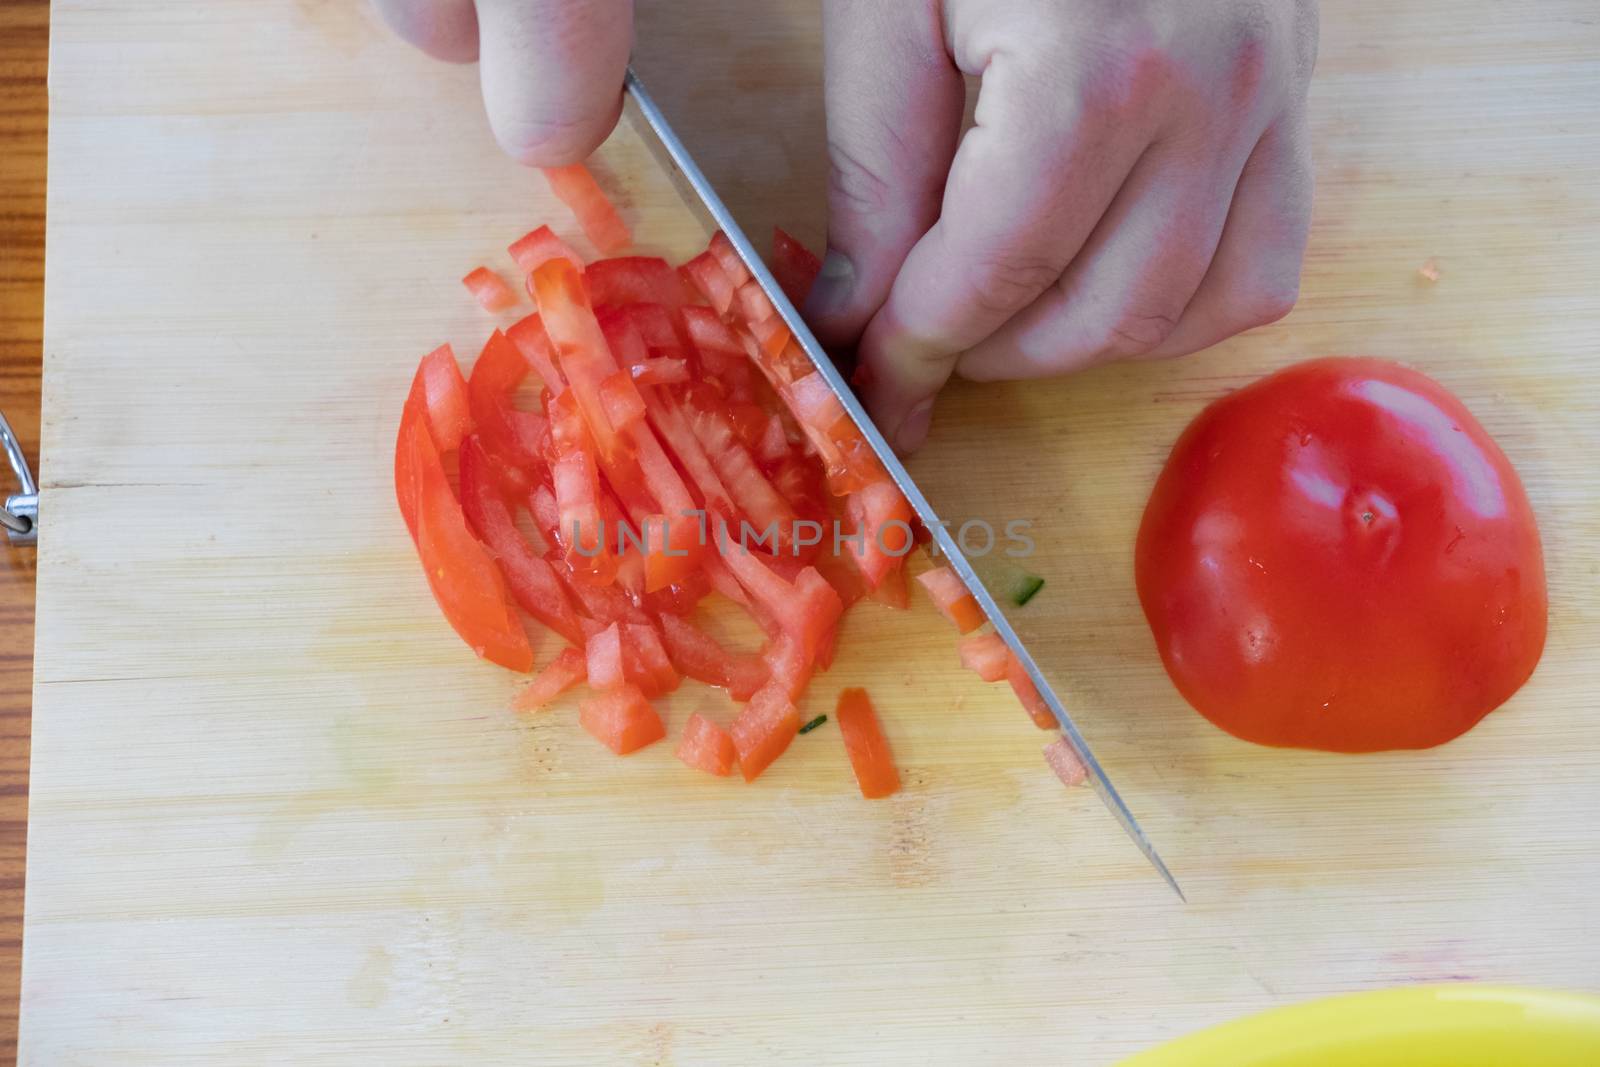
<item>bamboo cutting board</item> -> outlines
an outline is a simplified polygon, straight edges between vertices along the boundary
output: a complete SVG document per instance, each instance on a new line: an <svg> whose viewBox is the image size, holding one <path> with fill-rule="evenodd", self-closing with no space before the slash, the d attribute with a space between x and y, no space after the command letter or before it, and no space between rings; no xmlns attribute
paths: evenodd
<svg viewBox="0 0 1600 1067"><path fill-rule="evenodd" d="M915 473L950 518L1033 519L1044 590L1029 625L1096 748L1190 894L1186 907L1169 894L1088 791L1062 792L1039 760L1040 738L1009 700L961 672L943 622L868 605L851 618L838 667L811 688L804 712L826 711L840 685L868 684L877 698L908 789L885 803L860 801L832 725L807 736L756 786L706 780L679 767L666 744L618 761L581 733L568 710L527 719L509 713L514 678L472 660L435 611L390 496L393 428L417 356L444 339L469 358L490 326L455 280L540 220L567 220L538 179L499 156L481 119L472 69L440 67L387 38L366 9L343 0L58 0L54 9L39 610L21 1052L23 1063L1104 1064L1177 1033L1281 1002L1401 982L1466 979L1599 987L1600 717L1596 715L1600 286L1600 31L1590 1L1330 4L1312 107L1321 184L1302 304L1287 321L1181 363L1110 368L1053 384L950 389ZM1207 401L1289 360L1336 352L1371 352L1415 362L1461 393L1517 463L1542 521L1553 593L1550 645L1531 685L1476 730L1441 750L1353 758L1259 749L1221 735L1184 706L1163 675L1132 591L1131 545L1144 495L1177 431ZM815 4L713 1L654 6L641 14L641 69L752 233L778 222L818 243L824 182ZM680 255L702 238L636 140L621 131L598 164L645 246ZM700 706L726 717L722 696L696 688L671 701L671 728Z"/></svg>

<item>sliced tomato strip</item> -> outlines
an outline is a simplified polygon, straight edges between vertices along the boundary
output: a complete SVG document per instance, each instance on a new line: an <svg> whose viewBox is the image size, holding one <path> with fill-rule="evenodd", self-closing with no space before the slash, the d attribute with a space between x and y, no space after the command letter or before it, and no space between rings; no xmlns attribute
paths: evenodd
<svg viewBox="0 0 1600 1067"><path fill-rule="evenodd" d="M479 266L462 278L462 283L485 310L492 313L504 310L514 305L517 299L515 292L494 271L487 267Z"/></svg>
<svg viewBox="0 0 1600 1067"><path fill-rule="evenodd" d="M849 759L863 797L873 800L889 796L900 790L900 778L870 699L864 689L850 688L841 691L835 714Z"/></svg>
<svg viewBox="0 0 1600 1067"><path fill-rule="evenodd" d="M514 324L505 332L508 338L545 387L554 392L564 391L566 383L556 364L556 352L537 313L532 313Z"/></svg>
<svg viewBox="0 0 1600 1067"><path fill-rule="evenodd" d="M541 169L553 192L573 213L586 236L603 254L610 255L621 251L633 243L630 231L587 167L581 163L566 166Z"/></svg>
<svg viewBox="0 0 1600 1067"><path fill-rule="evenodd" d="M585 423L578 413L576 400L570 392L549 399L547 406L552 438L551 478L560 517L555 536L575 572L598 584L609 582L615 575L614 545L615 527L608 539L602 511L602 490Z"/></svg>
<svg viewBox="0 0 1600 1067"><path fill-rule="evenodd" d="M606 417L600 395L601 382L619 369L591 306L580 273L565 259L554 259L543 264L530 276L545 331L554 346L560 365L598 450L597 457L606 460L614 459L622 450L621 438Z"/></svg>
<svg viewBox="0 0 1600 1067"><path fill-rule="evenodd" d="M468 521L498 562L514 599L524 611L571 642L582 643L584 636L573 605L551 565L535 551L516 527L513 513L501 493L493 474L492 461L477 438L471 437L463 443L459 465L462 505Z"/></svg>
<svg viewBox="0 0 1600 1067"><path fill-rule="evenodd" d="M649 358L630 367L634 381L641 385L663 385L684 383L690 380L689 366L687 360L668 358Z"/></svg>
<svg viewBox="0 0 1600 1067"><path fill-rule="evenodd" d="M949 566L939 566L922 573L917 579L927 591L930 598L943 614L954 624L960 633L967 634L983 625L987 621L975 597L956 573Z"/></svg>
<svg viewBox="0 0 1600 1067"><path fill-rule="evenodd" d="M473 430L474 420L466 384L450 345L445 344L430 353L420 362L414 381L420 382L422 399L427 413L429 427L436 447L442 452L455 451L463 438Z"/></svg>
<svg viewBox="0 0 1600 1067"><path fill-rule="evenodd" d="M690 718L676 753L677 757L688 766L722 778L731 774L738 753L730 735L719 726L703 715L695 712Z"/></svg>
<svg viewBox="0 0 1600 1067"><path fill-rule="evenodd" d="M799 307L803 305L821 268L821 261L797 240L780 228L775 227L773 233L772 251L770 260L772 273L792 303Z"/></svg>
<svg viewBox="0 0 1600 1067"><path fill-rule="evenodd" d="M691 343L703 359L709 356L719 357L715 362L708 362L708 369L715 372L728 360L742 360L745 356L745 350L735 334L713 309L690 304L680 309L679 313Z"/></svg>
<svg viewBox="0 0 1600 1067"><path fill-rule="evenodd" d="M853 538L847 546L870 588L877 588L889 571L900 566L914 544L911 523L913 517L909 504L893 483L886 480L872 484L850 496L847 502L847 512L852 521Z"/></svg>
<svg viewBox="0 0 1600 1067"><path fill-rule="evenodd" d="M767 543L783 549L792 543L795 515L789 504L770 483L740 439L728 416L721 411L692 408L687 413L689 426L737 509L739 518L747 520L752 528L749 536L767 538ZM738 536L740 528L735 526L733 535Z"/></svg>
<svg viewBox="0 0 1600 1067"><path fill-rule="evenodd" d="M735 718L730 731L738 754L741 773L747 782L754 780L787 749L797 734L800 724L799 714L786 691L780 685L770 684L755 694Z"/></svg>
<svg viewBox="0 0 1600 1067"><path fill-rule="evenodd" d="M714 254L708 251L689 260L681 269L692 288L698 292L719 315L726 315L733 306L736 286Z"/></svg>
<svg viewBox="0 0 1600 1067"><path fill-rule="evenodd" d="M461 506L449 484L443 464L425 425L417 418L410 419L406 437L398 444L410 453L404 462L397 461L397 470L407 474L417 521L416 546L431 589L448 622L479 656L520 673L531 670L534 658L526 635L509 601L503 578L490 553L471 532Z"/></svg>
<svg viewBox="0 0 1600 1067"><path fill-rule="evenodd" d="M682 278L664 259L640 256L629 256L593 261L584 269L585 278L593 304L629 305L642 303L676 307L685 303L687 296Z"/></svg>
<svg viewBox="0 0 1600 1067"><path fill-rule="evenodd" d="M629 370L618 370L602 381L600 387L601 402L609 422L619 431L626 431L644 419L645 413L644 401Z"/></svg>
<svg viewBox="0 0 1600 1067"><path fill-rule="evenodd" d="M670 661L656 626L648 622L633 622L622 624L622 649L624 674L628 681L636 685L648 697L652 698L663 695L677 688L680 678Z"/></svg>
<svg viewBox="0 0 1600 1067"><path fill-rule="evenodd" d="M584 653L577 648L565 647L549 664L542 669L518 695L513 704L514 710L521 712L537 711L547 707L560 696L585 680L586 676L586 661Z"/></svg>
<svg viewBox="0 0 1600 1067"><path fill-rule="evenodd" d="M555 258L565 258L580 270L584 267L581 257L546 225L542 225L508 246L508 253L523 275L530 274L546 261Z"/></svg>
<svg viewBox="0 0 1600 1067"><path fill-rule="evenodd" d="M659 715L646 698L636 687L625 684L597 695L579 704L579 723L584 729L617 755L625 755L664 738L666 734L665 727Z"/></svg>
<svg viewBox="0 0 1600 1067"><path fill-rule="evenodd" d="M535 413L516 410L511 403L511 395L528 373L529 363L504 333L496 329L485 344L472 370L467 392L477 431L487 449L497 457L529 474L543 468L543 442L548 433L545 420Z"/></svg>
<svg viewBox="0 0 1600 1067"><path fill-rule="evenodd" d="M730 652L708 634L688 620L664 614L659 620L661 636L668 655L677 671L684 675L714 686L725 688L735 700L747 700L768 680L769 668L759 657Z"/></svg>

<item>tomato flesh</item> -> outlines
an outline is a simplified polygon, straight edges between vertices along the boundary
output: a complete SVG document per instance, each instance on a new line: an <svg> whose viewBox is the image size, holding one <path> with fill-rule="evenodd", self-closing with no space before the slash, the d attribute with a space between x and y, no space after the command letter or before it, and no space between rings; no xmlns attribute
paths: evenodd
<svg viewBox="0 0 1600 1067"><path fill-rule="evenodd" d="M1433 746L1457 737L1510 697L1530 677L1544 646L1548 608L1541 544L1528 498L1508 459L1464 405L1439 384L1409 368L1377 359L1328 359L1290 367L1217 401L1201 413L1179 438L1146 507L1135 553L1138 592L1166 669L1187 701L1224 730L1257 743L1352 752Z"/></svg>
<svg viewBox="0 0 1600 1067"><path fill-rule="evenodd" d="M850 688L841 692L835 714L849 759L863 798L878 799L892 795L900 789L900 778L870 699L864 689Z"/></svg>

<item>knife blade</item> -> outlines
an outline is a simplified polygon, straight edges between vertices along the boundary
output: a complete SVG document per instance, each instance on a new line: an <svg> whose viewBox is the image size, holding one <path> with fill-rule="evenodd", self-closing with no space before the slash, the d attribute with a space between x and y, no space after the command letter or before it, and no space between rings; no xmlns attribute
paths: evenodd
<svg viewBox="0 0 1600 1067"><path fill-rule="evenodd" d="M995 630L1022 664L1058 722L1062 733L1087 771L1090 783L1115 820L1180 899L1187 901L1180 886L1109 779L1090 747L1030 653L929 503L786 295L630 65L625 76L625 90L652 135L645 138L661 156L690 204L697 204L726 236L817 371L822 375L928 531L944 557L974 596Z"/></svg>

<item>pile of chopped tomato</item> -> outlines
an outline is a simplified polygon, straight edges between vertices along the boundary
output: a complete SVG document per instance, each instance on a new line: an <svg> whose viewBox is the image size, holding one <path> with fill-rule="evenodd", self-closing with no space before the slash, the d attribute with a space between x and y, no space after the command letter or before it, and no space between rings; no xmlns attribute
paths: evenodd
<svg viewBox="0 0 1600 1067"><path fill-rule="evenodd" d="M519 711L540 709L582 683L591 693L579 702L579 724L617 754L627 754L667 736L654 702L689 677L722 689L743 706L726 729L701 713L690 719L676 753L691 768L753 780L788 748L801 726L796 704L815 673L828 667L843 611L865 596L906 607L905 559L917 540L911 508L724 235L681 267L651 256L620 256L586 263L546 226L508 247L536 311L490 336L465 379L448 345L422 359L403 410L394 463L397 498L436 600L453 628L481 657L518 672L535 669L523 613L569 642L516 698ZM865 694L853 695L838 713L864 795L889 795L899 780ZM596 246L613 253L632 243L625 225L584 167L547 173ZM696 607L714 591L742 606L766 635L758 652L727 649L695 621ZM772 269L792 300L802 300L819 270L816 257L778 230ZM953 573L923 578L938 604L964 633L984 623L981 610ZM518 297L493 270L480 266L463 281L487 311L513 307ZM1009 678L1025 701L1039 702L1025 674L1002 663L979 672ZM536 410L515 402L537 382ZM446 460L454 453L459 490L452 487Z"/></svg>

